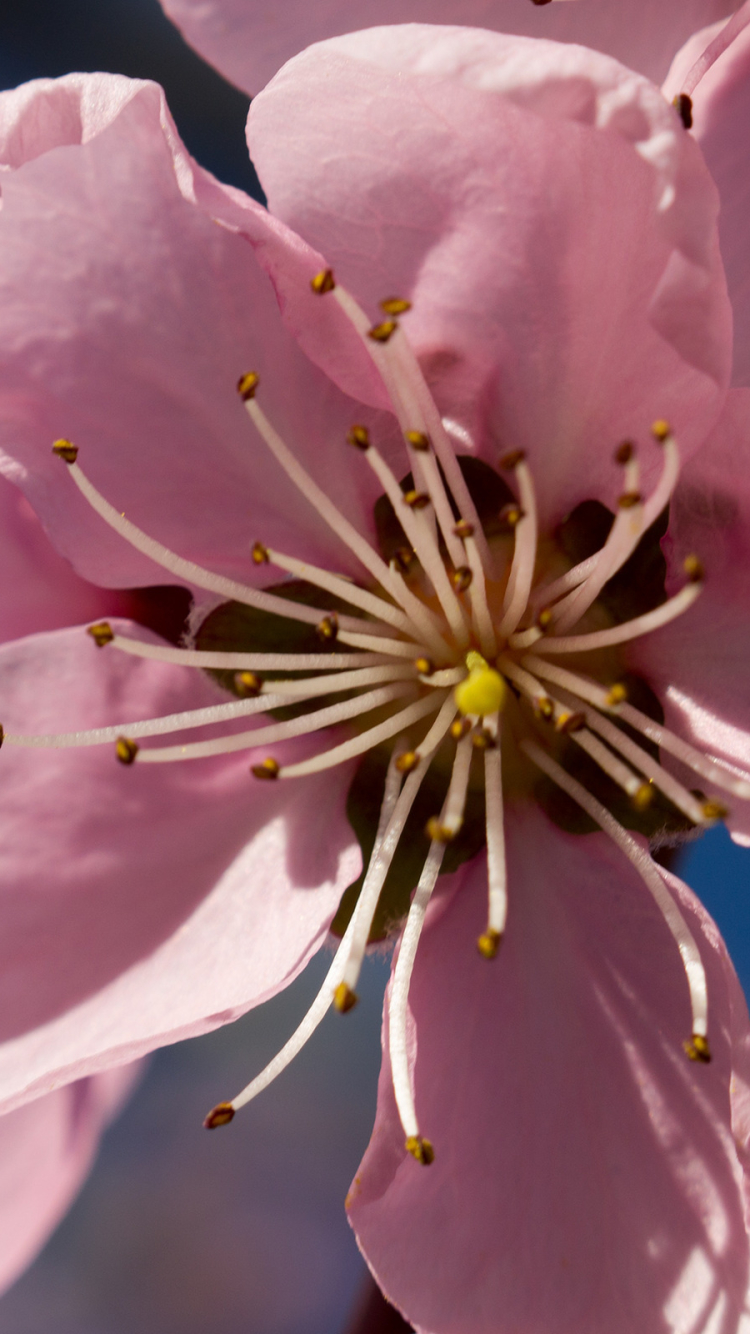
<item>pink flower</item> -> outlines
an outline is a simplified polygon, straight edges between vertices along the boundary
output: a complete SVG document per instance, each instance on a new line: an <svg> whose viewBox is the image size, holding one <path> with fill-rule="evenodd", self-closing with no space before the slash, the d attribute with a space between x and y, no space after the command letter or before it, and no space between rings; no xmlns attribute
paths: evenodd
<svg viewBox="0 0 750 1334"><path fill-rule="evenodd" d="M4 464L83 576L122 587L171 577L251 608L249 646L219 609L200 626L196 645L175 649L121 622L19 642L3 649L4 998L0 1080L4 1105L234 1017L293 978L319 944L360 861L343 809L358 757L397 737L365 882L320 999L277 1060L210 1121L226 1121L285 1065L329 1007L349 1008L380 890L419 787L430 803L429 839L407 825L398 856L420 854L414 895L393 971L377 1127L352 1191L351 1214L367 1257L387 1293L423 1331L441 1334L743 1328L749 1265L743 1175L747 1147L748 1013L718 932L685 886L650 861L645 833L716 819L726 793L739 836L750 790L746 685L736 665L746 604L740 574L746 536L745 390L730 390L731 318L716 235L717 193L695 142L654 85L595 52L474 31L413 26L342 37L296 58L253 103L248 132L271 212L212 180L183 150L157 88L101 75L32 84L0 101L3 175L0 329ZM633 550L674 494L666 601L655 539ZM280 601L272 567L308 581L314 603ZM673 731L643 709L629 672L660 691ZM231 702L196 666L236 672ZM431 897L449 843L467 857ZM478 808L488 852L469 844ZM618 511L605 545L606 517L590 498ZM360 780L352 818L374 795ZM568 832L587 815L603 833ZM295 668L314 674L306 683L274 674ZM389 529L385 491L404 532ZM376 549L375 501L387 558ZM294 698L302 716L275 715Z"/></svg>

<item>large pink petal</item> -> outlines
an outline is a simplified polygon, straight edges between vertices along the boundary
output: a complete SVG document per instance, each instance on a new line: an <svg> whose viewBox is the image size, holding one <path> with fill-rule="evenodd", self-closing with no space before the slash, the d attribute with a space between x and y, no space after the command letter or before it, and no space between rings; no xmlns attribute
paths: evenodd
<svg viewBox="0 0 750 1334"><path fill-rule="evenodd" d="M737 389L730 392L724 413L705 447L687 465L673 501L667 545L673 586L684 581L680 566L686 554L697 553L705 565L706 577L702 595L689 611L670 625L633 644L629 653L631 665L652 683L664 705L668 725L702 749L750 771L750 597L750 389ZM745 804L736 802L729 827L750 834L750 812Z"/></svg>
<svg viewBox="0 0 750 1334"><path fill-rule="evenodd" d="M604 836L566 837L529 806L509 811L510 918L502 953L490 966L479 957L474 940L486 921L483 863L426 935L418 954L411 994L416 1105L425 1133L435 1143L435 1162L426 1170L405 1153L385 1059L374 1135L351 1190L350 1213L361 1245L385 1291L419 1328L432 1334L634 1334L738 1329L747 1286L748 1256L743 1178L750 1128L747 1113L750 1031L744 998L716 927L687 888L671 876L669 882L699 941L708 976L713 1063L690 1064L681 1048L691 1025L686 983L677 949L643 882Z"/></svg>
<svg viewBox="0 0 750 1334"><path fill-rule="evenodd" d="M323 786L313 779L261 784L248 773L253 752L183 763L125 768L116 762L111 745L53 751L17 748L6 742L0 756L0 918L0 1101L5 1106L116 1062L129 1060L163 1042L215 1027L269 996L291 979L321 942L343 890L357 875L361 860L344 812L350 765L334 772ZM0 649L5 732L46 732L130 721L218 701L219 691L199 673L98 650L82 629L35 636ZM309 741L289 744L291 753L309 753Z"/></svg>
<svg viewBox="0 0 750 1334"><path fill-rule="evenodd" d="M361 459L344 467L346 431L363 413L308 361L280 319L276 295L246 239L232 229L246 219L268 248L276 235L265 211L239 194L222 188L192 163L177 139L160 88L111 76L78 74L57 82L43 80L0 98L0 136L11 171L4 173L0 237L0 439L7 473L24 488L59 549L92 581L119 586L165 582L164 572L116 538L83 502L50 449L53 439L66 435L80 445L80 463L114 504L179 553L237 576L256 577L248 549L255 538L353 571L359 568L281 471L249 422L235 388L238 377L251 368L261 373L264 409L350 517L372 528L371 504L379 489ZM286 267L305 261L307 298L315 260L281 228ZM360 343L350 340L374 385L378 380Z"/></svg>
<svg viewBox="0 0 750 1334"><path fill-rule="evenodd" d="M252 104L247 135L272 211L326 257L374 319L380 298L397 293L413 300L414 309L403 321L444 412L464 425L489 459L512 446L528 450L548 518L558 517L583 494L600 494L613 504L619 484L612 448L625 436L643 437L657 415L673 419L688 454L699 444L719 411L729 370L730 317L716 239L716 193L696 147L655 87L605 57L576 48L468 30L413 26L373 30L319 45L290 62ZM339 371L311 326L300 335L306 350L336 377ZM656 450L644 456L647 469L657 468Z"/></svg>
<svg viewBox="0 0 750 1334"><path fill-rule="evenodd" d="M720 230L721 248L735 315L734 384L750 384L750 230L748 226L748 210L750 202L750 151L746 129L750 112L750 29L746 28L701 80L693 95L693 133L700 144L720 192L721 201ZM679 92L682 79L722 24L694 35L677 57L664 85L668 95Z"/></svg>
<svg viewBox="0 0 750 1334"><path fill-rule="evenodd" d="M269 6L254 0L161 0L164 8L198 52L232 81L254 95L286 60L312 42L377 23L429 22L454 23L578 43L604 51L659 82L676 50L694 29L733 11L735 0L616 0L578 0L574 3L534 7L529 0L328 0L310 5L309 0L285 0Z"/></svg>
<svg viewBox="0 0 750 1334"><path fill-rule="evenodd" d="M70 1205L87 1174L102 1133L130 1091L139 1073L138 1063L114 1069L100 1075L75 1082L0 1118L0 1290L10 1285L30 1263Z"/></svg>

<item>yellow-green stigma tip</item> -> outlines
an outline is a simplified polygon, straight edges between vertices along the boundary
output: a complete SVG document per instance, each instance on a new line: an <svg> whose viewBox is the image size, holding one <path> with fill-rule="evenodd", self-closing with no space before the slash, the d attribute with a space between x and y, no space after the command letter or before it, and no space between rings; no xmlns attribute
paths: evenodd
<svg viewBox="0 0 750 1334"><path fill-rule="evenodd" d="M358 995L349 987L347 983L342 981L336 988L334 992L333 1003L336 1010L340 1013L344 1014L351 1010L358 1002Z"/></svg>
<svg viewBox="0 0 750 1334"><path fill-rule="evenodd" d="M504 679L495 669L490 667L482 656L471 650L466 656L466 664L470 675L455 688L454 697L457 709L463 715L485 716L501 710L505 702L507 691Z"/></svg>
<svg viewBox="0 0 750 1334"><path fill-rule="evenodd" d="M405 1147L410 1154L419 1162L424 1165L428 1165L433 1162L435 1156L433 1147L430 1141L420 1136L409 1136L405 1142Z"/></svg>

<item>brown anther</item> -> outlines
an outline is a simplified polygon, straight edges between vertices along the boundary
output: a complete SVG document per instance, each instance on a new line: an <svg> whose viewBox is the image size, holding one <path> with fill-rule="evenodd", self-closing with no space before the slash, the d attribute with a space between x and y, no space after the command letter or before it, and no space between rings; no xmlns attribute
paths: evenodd
<svg viewBox="0 0 750 1334"><path fill-rule="evenodd" d="M70 440L62 438L54 442L52 448L52 452L68 464L71 465L76 461L78 449Z"/></svg>
<svg viewBox="0 0 750 1334"><path fill-rule="evenodd" d="M242 670L234 673L234 685L236 693L244 698L255 697L261 693L262 683L259 677L249 670Z"/></svg>
<svg viewBox="0 0 750 1334"><path fill-rule="evenodd" d="M318 273L311 281L310 285L312 290L318 295L322 295L334 290L336 285L333 271L329 268Z"/></svg>
<svg viewBox="0 0 750 1334"><path fill-rule="evenodd" d="M536 619L536 624L539 629L544 631L548 628L552 621L553 615L553 610L549 607L544 607L538 612Z"/></svg>
<svg viewBox="0 0 750 1334"><path fill-rule="evenodd" d="M467 717L462 717L455 720L451 725L449 730L451 738L458 741L468 734L472 726L471 720Z"/></svg>
<svg viewBox="0 0 750 1334"><path fill-rule="evenodd" d="M433 1162L435 1156L433 1147L430 1141L420 1136L409 1136L405 1142L405 1148L417 1161L424 1165L428 1165Z"/></svg>
<svg viewBox="0 0 750 1334"><path fill-rule="evenodd" d="M652 424L651 431L656 441L663 444L672 434L671 428L667 420L659 419Z"/></svg>
<svg viewBox="0 0 750 1334"><path fill-rule="evenodd" d="M554 705L551 699L547 696L539 696L534 701L535 713L546 721L548 721L554 717Z"/></svg>
<svg viewBox="0 0 750 1334"><path fill-rule="evenodd" d="M227 1124L232 1121L235 1115L235 1110L231 1103L223 1102L218 1104L209 1112L204 1121L204 1127L208 1129L213 1129Z"/></svg>
<svg viewBox="0 0 750 1334"><path fill-rule="evenodd" d="M254 398L259 382L260 378L258 374L254 372L249 372L239 378L237 385L237 391L244 402Z"/></svg>
<svg viewBox="0 0 750 1334"><path fill-rule="evenodd" d="M636 491L622 493L618 499L618 507L621 509L630 509L634 508L641 503L642 497L640 492Z"/></svg>
<svg viewBox="0 0 750 1334"><path fill-rule="evenodd" d="M480 751L485 751L496 747L496 739L488 729L481 728L474 731L472 738L472 744L474 748Z"/></svg>
<svg viewBox="0 0 750 1334"><path fill-rule="evenodd" d="M623 466L630 462L635 452L635 447L632 441L624 441L616 449L614 455L615 462Z"/></svg>
<svg viewBox="0 0 750 1334"><path fill-rule="evenodd" d="M429 451L431 442L429 436L422 432L414 430L405 432L405 438L409 445L417 452L425 452Z"/></svg>
<svg viewBox="0 0 750 1334"><path fill-rule="evenodd" d="M254 777L261 780L268 781L277 779L280 771L279 762L270 756L265 758L262 762L256 765L252 765L250 771Z"/></svg>
<svg viewBox="0 0 750 1334"><path fill-rule="evenodd" d="M113 641L115 637L110 625L105 620L91 625L87 627L87 632L93 639L98 648L102 648Z"/></svg>
<svg viewBox="0 0 750 1334"><path fill-rule="evenodd" d="M338 637L339 627L338 618L335 611L326 615L316 627L316 633L319 639L327 643L335 641Z"/></svg>
<svg viewBox="0 0 750 1334"><path fill-rule="evenodd" d="M391 562L395 567L398 572L404 575L407 574L414 560L415 554L412 548L400 547L393 554L391 558Z"/></svg>
<svg viewBox="0 0 750 1334"><path fill-rule="evenodd" d="M256 541L252 546L251 553L253 562L258 565L268 563L269 559L269 554L268 550L260 541Z"/></svg>
<svg viewBox="0 0 750 1334"><path fill-rule="evenodd" d="M397 757L395 764L396 770L401 773L407 774L416 769L420 762L420 757L418 752L414 751L406 751Z"/></svg>
<svg viewBox="0 0 750 1334"><path fill-rule="evenodd" d="M407 312L412 308L412 303L408 300L398 297L393 297L381 301L379 304L382 311L387 314L393 316L398 316Z"/></svg>
<svg viewBox="0 0 750 1334"><path fill-rule="evenodd" d="M549 0L532 0L532 4L539 6L545 5L552 2Z"/></svg>
<svg viewBox="0 0 750 1334"><path fill-rule="evenodd" d="M4 741L5 735L3 726L0 723L0 749Z"/></svg>
<svg viewBox="0 0 750 1334"><path fill-rule="evenodd" d="M477 940L477 946L480 953L485 959L492 959L497 956L502 938L502 934L494 928L488 928L485 932L480 935Z"/></svg>
<svg viewBox="0 0 750 1334"><path fill-rule="evenodd" d="M606 702L608 706L613 707L626 701L628 697L626 685L619 683L615 683L609 690L606 697Z"/></svg>
<svg viewBox="0 0 750 1334"><path fill-rule="evenodd" d="M555 730L562 734L569 734L581 730L586 724L586 719L584 713L571 711L560 714L555 721Z"/></svg>
<svg viewBox="0 0 750 1334"><path fill-rule="evenodd" d="M388 342L398 328L398 323L394 320L387 320L370 328L367 333L368 337L375 342L384 343Z"/></svg>
<svg viewBox="0 0 750 1334"><path fill-rule="evenodd" d="M648 808L654 796L654 788L651 780L640 784L631 797L631 802L636 811L642 812Z"/></svg>
<svg viewBox="0 0 750 1334"><path fill-rule="evenodd" d="M474 527L469 521L461 520L454 526L453 533L461 539L466 539L472 536L474 532Z"/></svg>
<svg viewBox="0 0 750 1334"><path fill-rule="evenodd" d="M685 1052L690 1060L707 1064L711 1061L712 1057L708 1041L706 1037L702 1035L694 1033L691 1038L683 1044Z"/></svg>
<svg viewBox="0 0 750 1334"><path fill-rule="evenodd" d="M117 738L115 745L115 752L117 760L124 765L133 765L139 750L137 743L129 738L122 736Z"/></svg>
<svg viewBox="0 0 750 1334"><path fill-rule="evenodd" d="M675 108L686 130L691 129L693 124L693 105L691 97L685 93L680 93L673 99L672 104Z"/></svg>
<svg viewBox="0 0 750 1334"><path fill-rule="evenodd" d="M461 593L466 591L470 587L473 577L473 571L467 566L460 566L451 574L451 582L456 592Z"/></svg>
<svg viewBox="0 0 750 1334"><path fill-rule="evenodd" d="M425 826L425 832L432 841L445 844L449 843L454 838L454 832L446 826L441 823L439 817L430 817Z"/></svg>
<svg viewBox="0 0 750 1334"><path fill-rule="evenodd" d="M729 809L722 803L715 799L708 799L702 805L702 810L704 817L708 820L725 820L729 814Z"/></svg>
<svg viewBox="0 0 750 1334"><path fill-rule="evenodd" d="M413 509L420 510L426 508L430 502L429 494L412 489L403 494L403 500L406 505Z"/></svg>
<svg viewBox="0 0 750 1334"><path fill-rule="evenodd" d="M414 665L420 675L431 675L435 669L433 662L428 658L424 656L420 656L415 660Z"/></svg>
<svg viewBox="0 0 750 1334"><path fill-rule="evenodd" d="M690 583L699 583L703 581L704 577L704 568L702 563L696 555L690 554L685 559L683 563L683 569Z"/></svg>
<svg viewBox="0 0 750 1334"><path fill-rule="evenodd" d="M499 462L500 468L504 470L514 470L525 458L525 451L521 450L516 450L508 453L500 457Z"/></svg>
<svg viewBox="0 0 750 1334"><path fill-rule="evenodd" d="M356 424L352 426L347 435L347 439L348 443L365 452L370 446L369 430L363 425Z"/></svg>
<svg viewBox="0 0 750 1334"><path fill-rule="evenodd" d="M510 502L501 508L498 517L501 522L508 527L513 528L517 525L524 516L524 512L516 502Z"/></svg>
<svg viewBox="0 0 750 1334"><path fill-rule="evenodd" d="M334 1007L339 1013L343 1014L348 1012L355 1007L358 1002L358 996L348 985L345 981L341 981L334 991L333 1002Z"/></svg>

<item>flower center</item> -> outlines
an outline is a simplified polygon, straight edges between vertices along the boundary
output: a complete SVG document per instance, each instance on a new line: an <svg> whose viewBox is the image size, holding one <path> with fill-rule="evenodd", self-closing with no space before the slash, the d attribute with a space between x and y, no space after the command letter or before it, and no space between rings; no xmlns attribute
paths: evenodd
<svg viewBox="0 0 750 1334"><path fill-rule="evenodd" d="M373 325L328 269L313 279L313 291L340 305L380 372L403 436L411 473L400 482L364 426L354 423L347 438L383 489L379 512L383 551L376 550L308 474L262 410L257 373L244 374L237 386L255 430L292 482L367 572L361 583L255 541L249 562L282 570L288 582L264 590L212 573L170 551L137 527L99 493L77 462L77 448L65 439L53 445L77 487L107 524L171 575L222 597L188 648L156 645L122 635L103 622L88 628L97 647L210 670L236 697L200 710L57 736L6 736L9 745L56 746L112 743L122 764L166 763L243 750L269 749L250 769L254 779L267 782L316 775L338 764L383 755L382 802L369 835L365 872L333 923L342 937L324 986L296 1032L267 1068L234 1099L215 1108L206 1125L224 1124L287 1066L333 1003L343 1013L355 1004L359 970L391 883L407 848L419 847L408 825L426 799L436 803L426 819L422 860L392 918L403 927L390 995L389 1026L394 1087L408 1150L422 1163L432 1162L433 1150L417 1122L408 1068L406 1030L409 986L420 935L440 871L477 852L476 828L481 824L488 865L487 923L477 945L487 961L497 956L509 913L504 830L504 798L535 797L563 827L604 830L637 869L663 914L683 960L692 1017L685 1051L692 1060L709 1061L707 987L698 947L656 864L624 826L646 833L707 824L727 813L721 802L686 789L660 762L664 750L721 791L750 799L750 785L669 732L647 687L622 677L620 646L686 612L700 593L703 573L695 557L686 561L684 587L668 600L659 589L647 606L611 596L615 587L637 593L641 582L630 574L645 542L658 543L656 524L667 507L680 470L677 445L666 422L655 423L652 436L662 453L662 473L648 498L640 493L638 454L629 441L616 450L623 482L616 514L582 505L555 536L540 535L532 470L521 451L502 456L498 472L453 448L461 428L442 420L398 319L410 305L397 297L382 303L383 320ZM141 739L249 718L250 729L181 744L141 745ZM321 731L324 746L306 759L286 763L283 742ZM565 541L593 525L601 532L573 563L565 557Z"/></svg>

